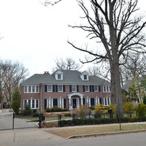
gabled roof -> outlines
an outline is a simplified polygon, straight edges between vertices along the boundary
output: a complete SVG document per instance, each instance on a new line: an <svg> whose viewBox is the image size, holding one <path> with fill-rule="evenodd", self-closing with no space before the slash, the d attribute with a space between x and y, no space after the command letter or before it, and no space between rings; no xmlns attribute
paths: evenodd
<svg viewBox="0 0 146 146"><path fill-rule="evenodd" d="M63 80L56 80L55 77L56 70L51 76L49 73L39 74L35 74L31 76L31 77L27 79L21 84L22 86L27 85L34 85L42 83L45 84L58 84L71 85L69 84L74 85L72 84L77 85L101 85L105 84L109 85L110 83L107 81L103 79L96 76L89 76L89 80L87 81L82 80L81 77L82 73L76 70L61 70L61 71L63 74Z"/></svg>

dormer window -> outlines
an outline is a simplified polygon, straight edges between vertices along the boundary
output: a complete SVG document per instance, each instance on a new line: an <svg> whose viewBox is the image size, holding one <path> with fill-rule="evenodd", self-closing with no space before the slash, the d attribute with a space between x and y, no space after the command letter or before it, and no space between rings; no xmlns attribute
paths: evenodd
<svg viewBox="0 0 146 146"><path fill-rule="evenodd" d="M81 75L81 79L85 81L88 81L89 80L89 76L87 72L83 72Z"/></svg>
<svg viewBox="0 0 146 146"><path fill-rule="evenodd" d="M57 79L60 80L61 80L61 74L57 74Z"/></svg>
<svg viewBox="0 0 146 146"><path fill-rule="evenodd" d="M58 80L63 80L63 72L59 71L57 71L55 75L55 79Z"/></svg>
<svg viewBox="0 0 146 146"><path fill-rule="evenodd" d="M87 80L87 75L84 75L84 80Z"/></svg>

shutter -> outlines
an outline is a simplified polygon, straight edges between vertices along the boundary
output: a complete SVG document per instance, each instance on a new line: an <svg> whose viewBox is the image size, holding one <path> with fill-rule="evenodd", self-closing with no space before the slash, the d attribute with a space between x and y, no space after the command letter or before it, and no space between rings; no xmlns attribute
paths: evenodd
<svg viewBox="0 0 146 146"><path fill-rule="evenodd" d="M55 92L55 85L53 85L53 92Z"/></svg>
<svg viewBox="0 0 146 146"><path fill-rule="evenodd" d="M83 84L83 92L85 92L85 86Z"/></svg>
<svg viewBox="0 0 146 146"><path fill-rule="evenodd" d="M63 85L63 92L65 92L65 85Z"/></svg>
<svg viewBox="0 0 146 146"><path fill-rule="evenodd" d="M72 86L70 84L69 89L71 93L72 91Z"/></svg>
<svg viewBox="0 0 146 146"><path fill-rule="evenodd" d="M98 91L101 92L101 86L98 86Z"/></svg>
<svg viewBox="0 0 146 146"><path fill-rule="evenodd" d="M89 91L92 92L93 92L92 89L92 85L89 86Z"/></svg>
<svg viewBox="0 0 146 146"><path fill-rule="evenodd" d="M56 92L58 92L58 86L56 84Z"/></svg>
<svg viewBox="0 0 146 146"><path fill-rule="evenodd" d="M45 85L45 89L44 89L46 93L47 91L47 85Z"/></svg>

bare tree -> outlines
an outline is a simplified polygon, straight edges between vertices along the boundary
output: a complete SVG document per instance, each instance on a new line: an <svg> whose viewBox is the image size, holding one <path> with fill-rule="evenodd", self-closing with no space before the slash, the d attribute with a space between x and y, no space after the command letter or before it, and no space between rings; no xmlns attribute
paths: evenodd
<svg viewBox="0 0 146 146"><path fill-rule="evenodd" d="M20 82L24 79L27 73L27 70L23 67L24 66L18 63L11 63L11 61L0 61L0 83L1 91L0 89L1 98L3 98L8 102L6 103L10 104L12 100L12 94L15 88L19 86Z"/></svg>
<svg viewBox="0 0 146 146"><path fill-rule="evenodd" d="M138 53L133 53L135 54L130 54L128 59L127 60L126 64L122 67L122 72L124 80L130 80L142 77L144 74L145 76L146 70L146 56L142 54L142 55Z"/></svg>
<svg viewBox="0 0 146 146"><path fill-rule="evenodd" d="M94 62L94 61L99 62L106 61L110 64L111 80L111 91L112 103L117 103L117 114L119 117L122 116L123 111L122 108L122 100L120 80L120 65L125 64L127 56L132 52L145 53L144 46L145 48L144 38L144 34L141 33L146 24L146 22L143 22L143 17L136 17L137 8L138 0L93 0L85 1L79 0L79 5L83 12L85 16L81 18L85 19L88 24L76 26L72 26L72 28L78 28L88 33L88 38L96 41L98 47L96 49L92 49L79 47L69 41L68 42L71 46L80 51L87 53L93 57L91 60L86 60L85 63ZM104 50L103 53L100 51L102 46Z"/></svg>
<svg viewBox="0 0 146 146"><path fill-rule="evenodd" d="M55 70L59 69L64 70L79 70L80 66L79 64L72 59L70 58L66 58L65 60L61 59L60 59L56 61L56 65Z"/></svg>

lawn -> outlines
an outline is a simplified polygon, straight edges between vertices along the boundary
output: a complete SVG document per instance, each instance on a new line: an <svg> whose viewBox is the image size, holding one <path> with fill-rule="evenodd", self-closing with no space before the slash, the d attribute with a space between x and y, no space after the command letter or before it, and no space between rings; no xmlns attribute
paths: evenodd
<svg viewBox="0 0 146 146"><path fill-rule="evenodd" d="M106 134L115 133L130 132L128 131L133 132L146 130L146 123L129 123L127 124L122 124L122 128L120 131L119 126L119 124L113 124L101 125L85 126L68 127L58 128L53 128L48 130L46 130L50 133L60 136L64 138L72 138L78 136L76 137L81 136L81 137L84 136L94 136Z"/></svg>

